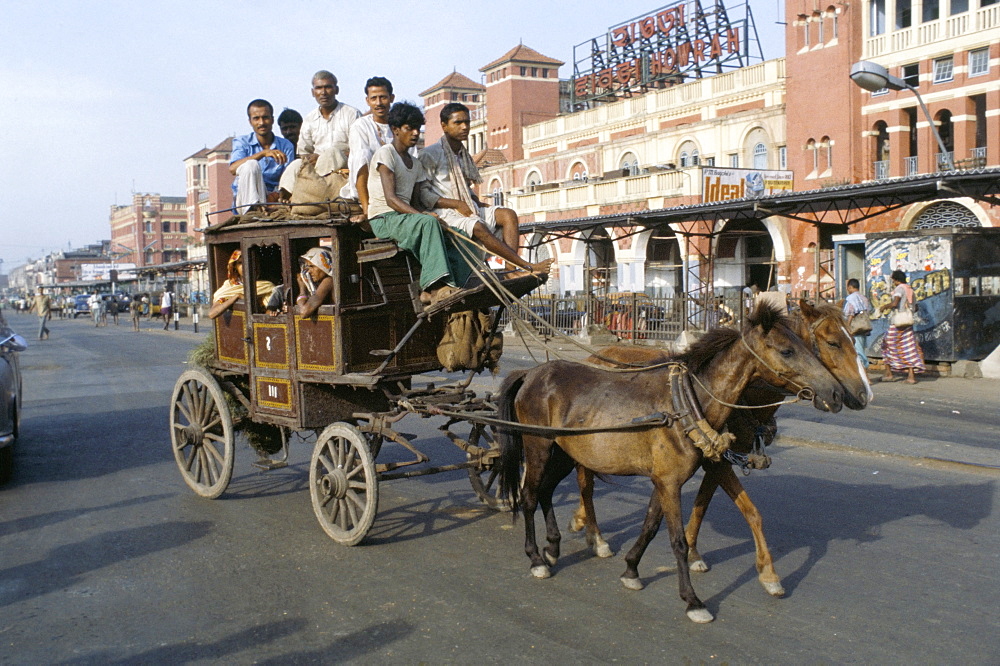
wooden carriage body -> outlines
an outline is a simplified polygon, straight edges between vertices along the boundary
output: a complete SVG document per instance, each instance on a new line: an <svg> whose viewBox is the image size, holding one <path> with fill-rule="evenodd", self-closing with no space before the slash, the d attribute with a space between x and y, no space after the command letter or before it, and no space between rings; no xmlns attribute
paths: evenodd
<svg viewBox="0 0 1000 666"><path fill-rule="evenodd" d="M417 319L410 286L420 273L418 263L403 253L364 250L375 239L351 222L333 217L329 219L254 222L207 230L208 265L213 292L227 280L227 263L234 250L242 250L244 298L215 320L216 370L239 381L249 399L252 420L300 429L317 429L336 421L351 421L353 413L386 411L389 407L388 393L397 393L400 383L407 388L411 375L440 369L435 350L442 333L442 318L432 318L413 330ZM298 292L299 257L317 245L330 248L334 259L333 304L321 306L314 316L304 319L292 311ZM258 294L258 280L285 286L283 313L268 315ZM384 352L395 349L409 332L413 335L391 358Z"/></svg>

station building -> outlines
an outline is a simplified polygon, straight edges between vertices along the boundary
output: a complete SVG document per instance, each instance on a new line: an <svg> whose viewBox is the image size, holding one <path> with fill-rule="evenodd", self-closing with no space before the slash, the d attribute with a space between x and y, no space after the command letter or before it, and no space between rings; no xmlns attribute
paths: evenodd
<svg viewBox="0 0 1000 666"><path fill-rule="evenodd" d="M923 96L957 169L1000 166L1000 4L985 0L874 0L860 5L824 4L818 0L787 0L786 57L762 62L749 57L711 68L725 57L736 29L742 56L753 51L752 20L720 25L715 34L676 31L701 9L697 2L685 0L608 30L618 65L583 73L578 59L568 80L558 79L562 62L521 45L481 69L485 99L474 111L470 146L484 179L479 195L517 210L523 223L610 216L609 223L587 239L525 239L560 266L549 288L559 294L595 291L632 291L671 296L681 288L681 266L692 253L690 236L650 231L634 235L627 223L627 213L746 196L747 177L760 173L769 190L810 190L933 173L943 164L929 125L910 91L866 93L847 76L854 62L872 59L913 84ZM959 196L949 200L917 204L841 228L815 226L779 217L703 230L715 236L710 249L716 291L756 282L762 289L776 285L793 295L831 295L834 285L834 238L857 241L849 271L856 270L866 233L943 226L1000 226L1000 209ZM475 81L455 73L425 92L429 133L437 123L432 104L472 93ZM611 83L580 105L576 92L602 76ZM674 63L673 75L639 83L638 67L650 72ZM691 57L703 52L706 63L682 69L684 37ZM540 118L516 127L514 118Z"/></svg>
<svg viewBox="0 0 1000 666"><path fill-rule="evenodd" d="M110 217L112 251L119 255L122 261L133 262L137 267L181 261L187 258L188 230L188 220L185 198L165 196L155 193L134 193L129 204L111 206Z"/></svg>

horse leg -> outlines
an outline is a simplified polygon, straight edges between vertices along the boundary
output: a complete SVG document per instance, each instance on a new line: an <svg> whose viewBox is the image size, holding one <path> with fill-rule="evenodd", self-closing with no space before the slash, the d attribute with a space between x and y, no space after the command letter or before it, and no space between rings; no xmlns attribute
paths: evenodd
<svg viewBox="0 0 1000 666"><path fill-rule="evenodd" d="M754 537L756 552L756 566L759 574L758 579L770 596L781 597L786 593L774 569L772 557L767 545L762 528L762 518L758 510L749 497L731 466L726 465L720 468L718 482L727 494L734 502L747 522Z"/></svg>
<svg viewBox="0 0 1000 666"><path fill-rule="evenodd" d="M581 465L577 465L577 478L580 491L580 503L570 523L570 531L577 531L586 528L586 541L588 545L598 557L605 558L614 556L614 552L603 538L596 521L596 514L593 503L594 476L592 472Z"/></svg>
<svg viewBox="0 0 1000 666"><path fill-rule="evenodd" d="M522 438L524 442L524 477L521 491L520 500L525 526L525 552L531 562L531 574L536 578L548 578L551 573L538 548L536 539L534 517L539 497L539 487L543 480L550 450L554 442L526 435Z"/></svg>
<svg viewBox="0 0 1000 666"><path fill-rule="evenodd" d="M694 591L691 581L688 560L688 546L682 519L681 506L681 486L684 481L678 482L668 478L654 478L656 493L659 497L671 544L678 567L679 596L687 603L686 615L695 623L710 623L714 618Z"/></svg>
<svg viewBox="0 0 1000 666"><path fill-rule="evenodd" d="M541 505L546 524L546 533L548 544L543 552L544 560L551 566L555 565L560 554L560 547L561 537L556 516L553 507L553 493L559 482L566 477L576 464L557 446L552 449L551 456L542 477L538 492L538 500Z"/></svg>
<svg viewBox="0 0 1000 666"><path fill-rule="evenodd" d="M704 516L715 492L719 485L719 466L732 471L729 463L713 463L706 461L703 465L705 472L702 482L699 488L685 532L686 537L689 548L688 560L691 571L698 572L706 572L710 569L697 550L697 539Z"/></svg>
<svg viewBox="0 0 1000 666"><path fill-rule="evenodd" d="M620 579L626 588L634 590L642 590L644 585L638 574L637 567L646 549L658 531L662 517L662 506L655 489L651 496L641 532L636 542L625 556L626 568Z"/></svg>

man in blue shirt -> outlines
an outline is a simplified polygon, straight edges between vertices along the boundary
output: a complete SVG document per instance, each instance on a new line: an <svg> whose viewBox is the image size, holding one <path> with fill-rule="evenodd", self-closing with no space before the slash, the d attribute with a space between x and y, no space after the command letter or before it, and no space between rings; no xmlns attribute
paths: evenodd
<svg viewBox="0 0 1000 666"><path fill-rule="evenodd" d="M288 140L274 135L273 130L274 118L272 105L264 99L257 99L249 103L247 110L248 120L254 132L245 136L234 137L229 171L237 178L232 185L238 212L243 212L246 207L277 200L277 189L280 177L285 168L295 158L295 148Z"/></svg>

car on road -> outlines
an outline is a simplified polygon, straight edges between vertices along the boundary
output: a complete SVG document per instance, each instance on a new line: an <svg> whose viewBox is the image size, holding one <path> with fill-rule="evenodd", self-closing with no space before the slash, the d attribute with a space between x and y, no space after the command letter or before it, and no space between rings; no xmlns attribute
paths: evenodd
<svg viewBox="0 0 1000 666"><path fill-rule="evenodd" d="M74 301L73 316L74 319L81 315L86 316L90 315L89 294L78 294L73 297Z"/></svg>
<svg viewBox="0 0 1000 666"><path fill-rule="evenodd" d="M10 479L13 468L13 450L19 432L22 385L18 354L28 348L24 339L13 332L0 315L0 484Z"/></svg>

